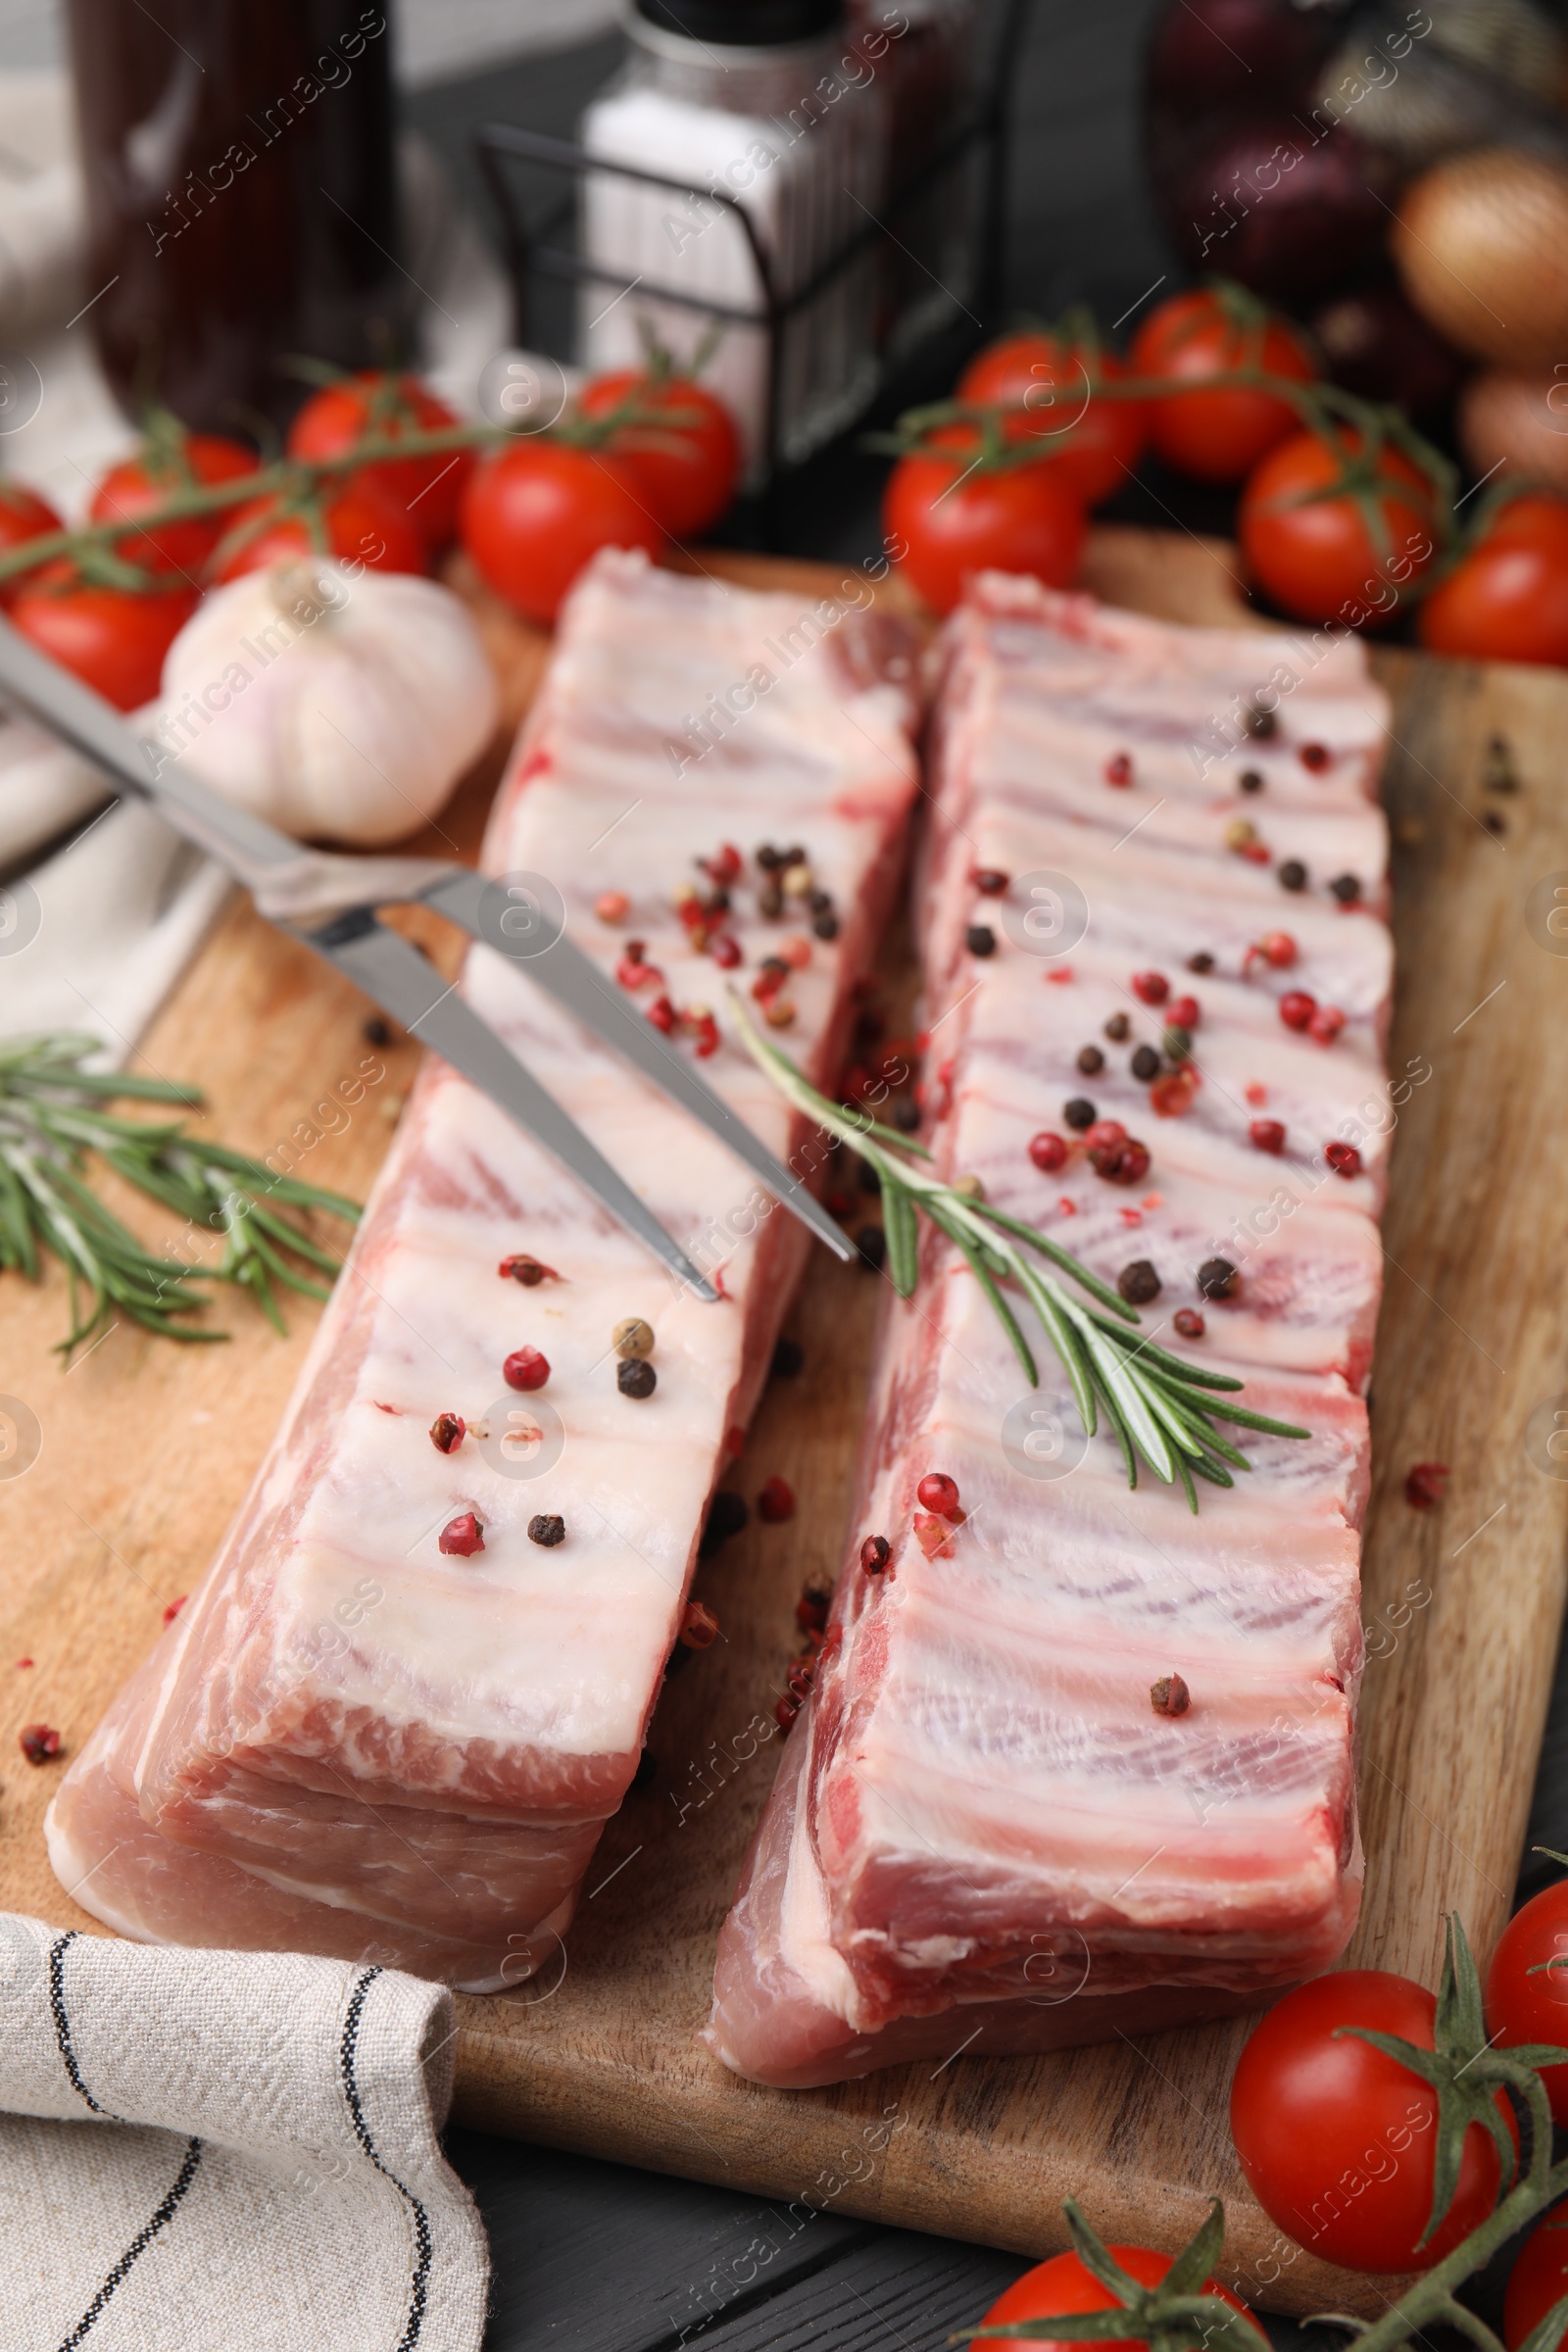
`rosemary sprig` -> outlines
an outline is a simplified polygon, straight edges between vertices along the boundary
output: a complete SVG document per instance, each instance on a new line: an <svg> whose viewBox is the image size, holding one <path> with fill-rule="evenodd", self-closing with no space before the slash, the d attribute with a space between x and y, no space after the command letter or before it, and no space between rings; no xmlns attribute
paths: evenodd
<svg viewBox="0 0 1568 2352"><path fill-rule="evenodd" d="M929 1161L930 1153L906 1136L821 1095L784 1053L758 1031L739 994L731 989L741 1034L752 1055L788 1101L860 1154L878 1176L883 1198L887 1271L900 1297L911 1297L918 1280L918 1214L922 1214L961 1251L995 1311L1031 1386L1040 1385L1035 1356L1001 1283L1012 1283L1029 1303L1067 1372L1083 1427L1093 1438L1102 1413L1121 1449L1130 1487L1136 1487L1141 1457L1165 1484L1181 1483L1193 1512L1199 1510L1195 1476L1226 1489L1235 1485L1231 1470L1251 1468L1246 1456L1215 1427L1216 1421L1283 1438L1307 1439L1311 1432L1266 1418L1231 1401L1242 1381L1193 1365L1138 1332L1139 1316L1118 1295L1050 1236L926 1172L897 1152ZM1088 1305L1025 1254L1025 1249L1047 1258L1090 1296Z"/></svg>
<svg viewBox="0 0 1568 2352"><path fill-rule="evenodd" d="M278 1333L284 1332L278 1287L324 1299L327 1289L302 1267L333 1276L339 1263L289 1211L323 1210L352 1224L361 1210L343 1196L279 1175L247 1155L189 1134L183 1121L157 1123L118 1116L103 1106L112 1098L200 1107L196 1091L162 1079L93 1071L82 1065L101 1046L91 1035L68 1032L14 1040L0 1047L0 1265L38 1279L42 1252L53 1252L67 1268L72 1325L58 1351L67 1357L120 1315L169 1339L211 1342L229 1335L186 1321L212 1303L203 1282L220 1280L250 1293ZM83 1181L89 1151L130 1185L181 1217L193 1234L222 1235L221 1256L212 1268L152 1253Z"/></svg>

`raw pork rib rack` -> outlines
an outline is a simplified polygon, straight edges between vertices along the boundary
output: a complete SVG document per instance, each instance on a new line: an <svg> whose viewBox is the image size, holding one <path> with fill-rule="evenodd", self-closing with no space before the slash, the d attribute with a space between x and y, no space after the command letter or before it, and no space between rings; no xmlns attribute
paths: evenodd
<svg viewBox="0 0 1568 2352"><path fill-rule="evenodd" d="M50 1856L63 1886L110 1925L141 1939L370 1958L478 1989L525 1977L566 1922L603 1823L624 1796L678 1626L707 1505L733 1431L754 1409L808 1238L727 1152L489 950L472 951L465 991L724 1290L715 1305L685 1293L505 1115L438 1060L427 1061L279 1434L213 1568L66 1777L48 1818ZM639 936L677 1008L705 1003L722 1015L724 972L682 930L672 897L724 843L799 845L838 909L839 933L791 977L792 1049L828 1084L843 1057L855 992L897 886L914 780L914 646L876 615L677 577L612 553L579 585L491 824L489 870L545 873L564 894L571 934L611 969ZM510 1476L471 1433L498 1401L558 1417L564 1447L538 1477ZM722 1043L704 1072L779 1155L800 1141L781 1100L739 1049ZM644 1401L619 1393L611 1333L632 1315L654 1326L657 1391ZM729 924L753 966L796 924L758 920L748 880ZM538 1396L510 1395L501 1366L524 1343L543 1349L553 1373ZM482 1552L443 1556L439 1531L470 1510L483 1525ZM426 1434L438 1414L462 1414L471 1431L449 1455ZM560 1277L521 1288L497 1266L526 1252ZM621 930L595 920L595 899L612 889L631 900ZM535 1514L564 1518L565 1542L544 1549L525 1533Z"/></svg>
<svg viewBox="0 0 1568 2352"><path fill-rule="evenodd" d="M718 1954L710 2045L737 2072L782 2087L830 2083L912 2056L1031 2051L1225 2013L1328 1966L1346 1944L1359 1899L1351 1734L1359 1669L1358 1535L1367 1486L1366 1382L1381 1281L1378 1227L1391 1115L1382 1055L1391 982L1384 822L1374 795L1387 714L1358 647L1169 626L991 577L953 625L939 729L937 811L921 906L939 1165L981 1178L989 1200L1054 1234L1108 1281L1148 1259L1162 1285L1142 1322L1163 1344L1245 1379L1247 1406L1312 1432L1309 1444L1234 1432L1254 1466L1228 1492L1200 1484L1200 1515L1143 1467L1135 1494L1108 1434L1085 1446L1063 1374L1036 1332L1043 1387L1032 1393L971 1273L928 1227L915 1299L890 1307L844 1569L812 1698L795 1725ZM1152 1161L1131 1186L1097 1174L1063 1108L1077 1097L1149 1147ZM965 1519L936 1557L911 1536L916 1485L930 1471L956 1479ZM1195 1093L1173 1071L1162 1031L1182 997L1197 999ZM1254 733L1200 773L1215 715L1249 710ZM1056 1173L1037 1171L1028 1145L1043 1130L1075 1146ZM1174 1675L1191 1690L1187 1713L1157 1714L1151 1686ZM1317 1001L1317 1035L1281 1017L1287 991ZM866 1534L893 1544L886 1576L858 1565ZM1197 1278L1216 1258L1236 1270L1229 1298ZM1152 1089L1129 1070L1140 1046L1162 1057ZM1204 1336L1185 1342L1171 1327L1178 1309L1202 1315ZM1011 878L1004 897L978 892L986 868Z"/></svg>

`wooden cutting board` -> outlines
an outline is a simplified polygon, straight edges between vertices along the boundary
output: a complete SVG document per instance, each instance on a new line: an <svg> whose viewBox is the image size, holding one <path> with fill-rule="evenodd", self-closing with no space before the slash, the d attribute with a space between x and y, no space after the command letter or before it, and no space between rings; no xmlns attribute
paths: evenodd
<svg viewBox="0 0 1568 2352"><path fill-rule="evenodd" d="M1554 877L1568 886L1568 811L1558 747L1568 740L1568 677L1544 670L1457 665L1392 651L1376 658L1396 704L1386 794L1395 827L1398 982L1390 1061L1415 1073L1395 1145L1373 1417L1375 1483L1368 1534L1361 1777L1368 1889L1351 1957L1436 1981L1444 1911L1457 1907L1483 1955L1506 1918L1546 1707L1564 1594L1568 1491L1549 1446L1558 1402L1568 1429L1568 1334L1557 1296L1568 1244L1568 1191L1557 1158L1568 1130L1568 946L1547 929ZM750 1495L775 1470L795 1486L799 1515L784 1527L752 1526L698 1574L725 1637L671 1677L651 1735L657 1772L608 1828L564 1953L508 1995L460 1998L459 2116L476 2126L772 2195L794 2207L866 2216L1039 2254L1063 2243L1059 2199L1074 2192L1106 2235L1175 2244L1217 2189L1230 2215L1225 2276L1272 2309L1380 2309L1384 2290L1297 2253L1249 2199L1229 2146L1225 2095L1245 2022L1022 2061L961 2055L815 2093L776 2093L732 2079L693 2039L707 2012L713 1941L780 1748L771 1723L804 1575L836 1567L869 1359L876 1283L817 1253L791 1323L806 1368L771 1387L731 1482ZM120 1327L67 1373L50 1350L65 1326L61 1282L0 1282L0 1389L37 1414L43 1448L30 1471L0 1486L0 1904L94 1931L49 1874L39 1827L55 1775L22 1760L18 1730L42 1718L77 1747L175 1599L202 1574L278 1421L316 1314L297 1305L281 1342L240 1301L222 1307L232 1346L181 1349ZM364 1197L415 1070L416 1050L368 1045L363 1000L234 901L150 1032L139 1063L206 1088L214 1132L260 1154L290 1138L316 1181ZM1181 620L1245 618L1223 545L1108 527L1094 535L1088 578L1107 598ZM514 718L538 681L545 641L477 599ZM503 756L501 748L415 848L471 857ZM712 558L727 577L830 593L837 572L760 559ZM1430 1458L1452 1465L1446 1502L1419 1513L1402 1496L1406 1470ZM1506 799L1483 791L1483 755L1494 732L1511 744L1522 789ZM739 2285L715 2276L678 2325L695 2325Z"/></svg>

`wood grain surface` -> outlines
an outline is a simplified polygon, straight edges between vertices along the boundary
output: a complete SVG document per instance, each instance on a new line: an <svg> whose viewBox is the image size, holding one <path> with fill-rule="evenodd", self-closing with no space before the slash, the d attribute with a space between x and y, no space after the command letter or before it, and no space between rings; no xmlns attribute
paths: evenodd
<svg viewBox="0 0 1568 2352"><path fill-rule="evenodd" d="M1568 1207L1554 1153L1568 1079L1567 968L1546 920L1554 877L1568 890L1568 821L1556 748L1568 733L1568 680L1551 671L1465 667L1391 651L1376 658L1396 707L1386 794L1395 826L1398 975L1390 1063L1411 1079L1395 1147L1373 1412L1374 1493L1368 1533L1360 1773L1368 1887L1352 1957L1435 1980L1444 1911L1457 1907L1483 1953L1507 1916L1564 1599L1568 1493L1550 1445L1559 1401L1568 1432L1568 1340L1558 1297ZM1226 2276L1273 2309L1379 2309L1385 2285L1334 2272L1283 2239L1248 2197L1228 2143L1225 2095L1245 2023L1016 2061L955 2056L821 2092L774 2093L730 2078L693 2039L707 2010L713 1940L779 1752L771 1709L793 1643L792 1602L810 1568L836 1566L869 1358L877 1284L818 1252L788 1327L805 1350L800 1377L772 1383L730 1483L750 1496L776 1470L796 1487L799 1515L784 1527L751 1526L698 1572L724 1638L671 1676L652 1729L655 1775L608 1828L565 1948L507 1996L461 1999L458 2114L470 2125L766 2194L799 2211L879 2219L1035 2254L1063 2243L1059 2199L1071 2191L1107 2234L1174 2244L1217 2189L1229 2211ZM35 1290L9 1276L0 1292L0 1389L37 1414L43 1450L27 1473L0 1486L0 1903L94 1931L48 1872L39 1827L54 1776L22 1760L18 1730L44 1719L74 1748L213 1553L279 1417L315 1322L302 1301L279 1342L243 1301L221 1303L231 1345L182 1350L121 1326L67 1372L50 1350L64 1327L63 1286L53 1275ZM363 1198L415 1070L415 1049L368 1045L363 999L234 900L147 1037L136 1064L201 1084L213 1132L261 1154L291 1137L312 1178ZM1220 544L1106 527L1091 543L1088 582L1109 599L1184 620L1243 618L1230 552ZM547 651L538 635L477 599L515 718ZM471 858L503 756L500 745L418 847ZM836 574L727 556L713 569L818 595ZM1420 1513L1402 1498L1406 1470L1431 1458L1452 1466L1447 1500ZM1511 743L1522 789L1504 798L1483 790L1483 756L1494 732ZM335 1089L369 1061L365 1099L345 1114ZM908 973L897 941L884 978L895 997Z"/></svg>

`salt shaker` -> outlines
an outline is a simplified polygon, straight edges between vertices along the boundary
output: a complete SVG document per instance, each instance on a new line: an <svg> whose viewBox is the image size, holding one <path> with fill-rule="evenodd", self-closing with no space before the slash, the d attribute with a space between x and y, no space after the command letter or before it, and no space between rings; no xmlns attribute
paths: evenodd
<svg viewBox="0 0 1568 2352"><path fill-rule="evenodd" d="M653 341L685 367L704 357L703 381L731 408L742 436L749 484L764 479L773 450L798 460L853 418L875 387L874 241L843 270L814 284L835 254L875 222L886 172L886 87L875 59L844 37L842 0L633 0L625 65L585 111L580 143L594 156L680 182L678 191L607 172L588 171L583 187L581 252L606 277L585 282L579 311L582 359L595 371L640 364ZM805 295L770 330L766 286L744 224L719 192L743 207L780 303ZM658 286L679 292L698 308L659 298Z"/></svg>

